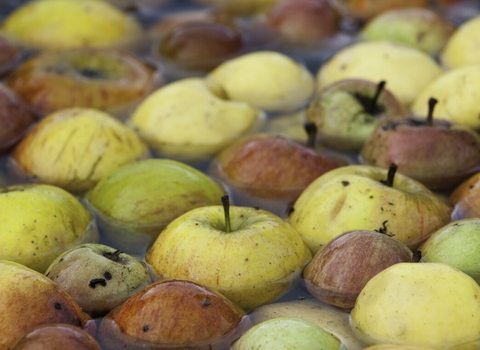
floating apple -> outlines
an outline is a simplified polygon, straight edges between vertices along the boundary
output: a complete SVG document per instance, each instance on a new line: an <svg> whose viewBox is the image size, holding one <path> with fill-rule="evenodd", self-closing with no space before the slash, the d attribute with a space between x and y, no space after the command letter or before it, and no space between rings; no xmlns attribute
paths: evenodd
<svg viewBox="0 0 480 350"><path fill-rule="evenodd" d="M229 206L227 195L221 198L224 206L216 205L194 209L178 217L163 230L146 254L146 261L161 278L170 278L192 280L215 289L247 311L276 299L285 293L299 275L306 264L311 258L310 252L294 229L286 222L279 217L267 211L250 207Z"/></svg>
<svg viewBox="0 0 480 350"><path fill-rule="evenodd" d="M388 117L395 118L405 117L406 111L404 107L390 91L385 88L386 82L382 81L378 83L363 79L353 79L347 78L331 84L318 93L310 103L305 115L307 120L316 124L318 129L318 137L322 143L333 148L346 151L358 151L363 145L380 121Z"/></svg>
<svg viewBox="0 0 480 350"><path fill-rule="evenodd" d="M96 329L95 323L88 315L84 313L71 296L59 286L45 276L18 263L0 260L0 278L2 282L0 286L0 307L2 311L2 326L0 330L0 348L9 349L26 333L38 326L47 324L58 323L71 325L85 329L90 335L95 335Z"/></svg>
<svg viewBox="0 0 480 350"><path fill-rule="evenodd" d="M0 188L0 231L3 232L0 240L2 248L0 252L0 259L15 261L43 273L54 259L60 254L71 247L85 243L96 242L98 238L97 228L92 216L73 195L58 187L41 184L21 184L12 186Z"/></svg>
<svg viewBox="0 0 480 350"><path fill-rule="evenodd" d="M364 348L364 350L434 350L433 348L429 347L410 345L390 344L377 344L379 345L375 345L369 346Z"/></svg>
<svg viewBox="0 0 480 350"><path fill-rule="evenodd" d="M429 98L428 103L429 107L428 114L425 118L418 117L411 117L395 120L385 120L377 126L363 146L360 154L362 161L368 164L387 168L393 163L397 165L400 172L419 181L429 188L437 190L444 189L451 189L480 169L480 137L476 131L465 125L460 125L433 117L434 108L438 101L434 98Z"/></svg>
<svg viewBox="0 0 480 350"><path fill-rule="evenodd" d="M359 78L378 82L384 80L388 82L388 88L399 101L406 106L410 105L421 91L434 79L440 75L442 71L438 64L431 57L425 53L413 48L384 41L365 41L348 46L335 53L319 70L317 76L317 88L321 90L331 83L348 78Z"/></svg>
<svg viewBox="0 0 480 350"><path fill-rule="evenodd" d="M244 311L215 290L193 282L177 280L164 280L152 284L131 297L123 304L112 311L101 321L98 332L98 337L103 349L114 350L122 348L135 349L185 348L192 349L225 349L235 339L250 327L250 323Z"/></svg>
<svg viewBox="0 0 480 350"><path fill-rule="evenodd" d="M331 305L345 309L353 308L358 295L368 281L379 272L392 265L401 262L412 262L412 252L406 245L395 240L386 233L364 230L357 230L344 233L329 241L314 257L304 270L303 275L306 281L306 287L315 297Z"/></svg>
<svg viewBox="0 0 480 350"><path fill-rule="evenodd" d="M85 196L86 204L95 214L106 240L114 247L134 254L143 253L145 249L158 235L166 225L182 214L194 208L216 204L225 192L222 186L211 178L192 167L180 162L164 159L147 159L124 166L103 179L91 190Z"/></svg>
<svg viewBox="0 0 480 350"><path fill-rule="evenodd" d="M411 249L415 249L435 231L450 222L451 208L432 192L423 185L415 180L400 173L395 174L396 167L392 166L389 170L378 167L365 165L349 165L328 172L318 178L305 189L293 206L288 219L290 223L300 234L314 254L324 245L342 233L353 230L380 230L391 235L396 240L405 244Z"/></svg>
<svg viewBox="0 0 480 350"><path fill-rule="evenodd" d="M399 263L389 267L372 278L362 290L350 315L352 328L359 338L367 345L379 344L388 342L404 345L410 345L430 347L438 349L471 348L476 348L480 339L480 287L471 277L457 269L441 263Z"/></svg>
<svg viewBox="0 0 480 350"><path fill-rule="evenodd" d="M143 31L136 19L127 15L109 3L104 1L87 0L77 1L51 0L38 0L23 4L17 8L3 21L2 29L15 40L28 47L54 49L58 49L82 47L128 47L141 41Z"/></svg>
<svg viewBox="0 0 480 350"><path fill-rule="evenodd" d="M91 243L74 247L60 254L50 265L44 274L67 291L84 311L93 317L103 316L115 307L126 301L131 296L152 282L149 272L145 265L133 257L109 246Z"/></svg>
<svg viewBox="0 0 480 350"><path fill-rule="evenodd" d="M234 16L244 16L257 14L266 12L274 6L279 0L194 0L194 2L204 5L207 5L218 9L221 11L229 13Z"/></svg>
<svg viewBox="0 0 480 350"><path fill-rule="evenodd" d="M451 205L454 207L452 215L452 221L467 218L471 218L480 217L480 172L478 172L463 182L458 186L455 189L451 194L449 200Z"/></svg>
<svg viewBox="0 0 480 350"><path fill-rule="evenodd" d="M76 107L92 108L99 109L118 116L122 116L129 111L142 99L153 90L163 83L160 73L134 56L126 52L112 49L102 49L80 48L71 50L51 51L43 51L24 62L8 75L5 83L18 94L34 110L43 115L67 108Z"/></svg>
<svg viewBox="0 0 480 350"><path fill-rule="evenodd" d="M240 337L231 347L232 350L249 350L265 348L276 349L289 349L296 348L308 350L309 349L339 350L341 345L339 339L312 323L298 318L290 318L281 317L269 320L256 325Z"/></svg>

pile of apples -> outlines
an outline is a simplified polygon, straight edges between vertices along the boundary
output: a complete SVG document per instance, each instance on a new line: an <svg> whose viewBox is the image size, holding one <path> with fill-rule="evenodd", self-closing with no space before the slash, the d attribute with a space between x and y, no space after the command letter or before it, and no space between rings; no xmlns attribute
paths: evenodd
<svg viewBox="0 0 480 350"><path fill-rule="evenodd" d="M10 0L0 5L0 349L383 349L480 349L480 4L475 0L108 0Z"/></svg>

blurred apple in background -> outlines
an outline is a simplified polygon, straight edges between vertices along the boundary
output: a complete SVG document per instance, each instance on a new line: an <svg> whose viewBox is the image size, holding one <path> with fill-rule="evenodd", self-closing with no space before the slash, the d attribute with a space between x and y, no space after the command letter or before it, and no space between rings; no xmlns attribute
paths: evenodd
<svg viewBox="0 0 480 350"><path fill-rule="evenodd" d="M314 324L304 320L296 318L291 318L279 317L279 318L268 320L256 325L244 334L232 345L231 349L234 350L272 349L295 349L314 350L318 349L329 350L339 350L341 346L339 339Z"/></svg>
<svg viewBox="0 0 480 350"><path fill-rule="evenodd" d="M210 79L200 78L187 78L168 84L152 93L140 104L129 118L128 122L139 134L159 155L188 162L203 162L241 136L254 131L263 123L264 113L247 103L231 100L221 85Z"/></svg>
<svg viewBox="0 0 480 350"><path fill-rule="evenodd" d="M249 328L251 324L244 311L215 290L190 281L172 280L164 280L152 284L131 297L123 304L112 311L101 321L98 332L98 338L104 350L116 350L121 348L136 349L143 349L147 348L156 349L164 348L191 349L226 349L232 342Z"/></svg>
<svg viewBox="0 0 480 350"><path fill-rule="evenodd" d="M456 28L446 17L437 11L427 8L400 8L381 13L367 22L365 27L361 31L359 35L362 39L369 40L386 40L394 43L401 44L415 48L431 55L436 56L443 48Z"/></svg>
<svg viewBox="0 0 480 350"><path fill-rule="evenodd" d="M306 281L306 287L315 297L331 305L347 310L352 308L361 290L370 279L378 273L391 265L401 262L412 262L412 252L406 245L395 240L386 233L364 230L358 230L344 233L328 242L312 259L303 272L303 276Z"/></svg>
<svg viewBox="0 0 480 350"><path fill-rule="evenodd" d="M358 151L378 124L387 117L405 117L407 112L399 100L384 86L388 83L384 81L377 83L363 79L354 79L346 78L326 86L316 94L313 100L309 103L305 116L307 120L316 124L318 129L318 137L321 143L335 149L346 151Z"/></svg>
<svg viewBox="0 0 480 350"><path fill-rule="evenodd" d="M134 131L108 114L99 110L86 108L68 108L51 114L43 119L33 127L12 152L9 161L9 169L14 180L34 181L58 186L75 193L82 193L93 187L103 178L125 165L140 159L149 157L150 153L148 148Z"/></svg>
<svg viewBox="0 0 480 350"><path fill-rule="evenodd" d="M48 49L67 49L81 47L120 47L125 48L139 45L142 41L143 30L139 22L107 2L91 0L74 1L54 0L37 0L23 4L15 9L2 23L2 28L12 39L29 48Z"/></svg>
<svg viewBox="0 0 480 350"><path fill-rule="evenodd" d="M372 278L362 290L350 315L351 319L351 325L355 333L366 345L389 343L430 347L437 349L461 349L476 348L480 339L480 287L471 277L457 269L441 263L398 263L382 271Z"/></svg>
<svg viewBox="0 0 480 350"><path fill-rule="evenodd" d="M37 117L29 110L27 105L21 101L17 95L4 85L0 83L0 154L6 154L24 137L30 127L37 121Z"/></svg>
<svg viewBox="0 0 480 350"><path fill-rule="evenodd" d="M250 207L229 206L227 195L222 198L223 205L208 206L192 210L178 217L165 228L147 252L145 259L159 277L192 280L215 289L247 311L277 299L287 291L296 281L305 265L311 258L310 252L292 226L277 216L267 211Z"/></svg>
<svg viewBox="0 0 480 350"><path fill-rule="evenodd" d="M96 340L89 333L82 329L68 324L48 324L36 327L27 333L20 339L9 349L14 350L101 350L100 346Z"/></svg>
<svg viewBox="0 0 480 350"><path fill-rule="evenodd" d="M411 345L390 344L377 344L379 345L375 345L369 346L364 348L364 350L435 350L434 348L421 346Z"/></svg>
<svg viewBox="0 0 480 350"><path fill-rule="evenodd" d="M360 153L361 161L367 164L388 168L390 164L395 163L398 167L398 171L419 181L429 188L435 190L443 190L452 188L476 172L480 170L480 137L476 131L465 125L454 124L450 121L434 118L434 108L438 101L433 97L424 102L429 106L427 117L417 116L394 120L386 120L380 123L365 143Z"/></svg>
<svg viewBox="0 0 480 350"><path fill-rule="evenodd" d="M259 52L248 53L226 61L209 73L208 77L220 84L225 90L226 95L231 99L244 102L269 112L293 111L305 105L311 97L314 90L314 80L310 72L299 62L282 53L273 51L257 51Z"/></svg>
<svg viewBox="0 0 480 350"><path fill-rule="evenodd" d="M480 172L478 172L457 186L451 194L449 200L450 204L453 206L452 221L467 218L471 218L480 217Z"/></svg>
<svg viewBox="0 0 480 350"><path fill-rule="evenodd" d="M408 106L414 101L419 93L434 79L442 74L442 69L430 56L425 53L413 48L384 41L367 41L354 44L342 49L334 54L317 72L317 89L320 91L333 82L349 78L359 78L378 82L383 80L387 82L388 89L403 105Z"/></svg>
<svg viewBox="0 0 480 350"><path fill-rule="evenodd" d="M161 74L138 58L126 52L113 49L102 49L81 48L72 50L50 51L43 51L25 61L9 74L5 83L12 89L34 110L42 115L48 114L62 109L74 107L82 107L99 109L123 118L129 112L150 92L162 85L163 81Z"/></svg>
<svg viewBox="0 0 480 350"><path fill-rule="evenodd" d="M212 7L220 11L229 13L233 16L246 16L264 13L277 4L281 0L194 0L194 2L202 5Z"/></svg>
<svg viewBox="0 0 480 350"><path fill-rule="evenodd" d="M95 322L86 314L82 310L70 295L59 286L45 276L18 263L0 260L0 302L2 326L0 330L0 348L9 349L26 333L41 325L56 323L72 325L83 329L95 336L96 328Z"/></svg>
<svg viewBox="0 0 480 350"><path fill-rule="evenodd" d="M318 178L305 189L293 206L288 219L290 223L300 234L305 242L314 253L331 240L344 232L354 230L381 230L390 235L396 240L405 244L411 249L415 249L435 231L450 222L451 208L432 192L423 185L415 180L400 173L395 174L396 167L392 166L389 170L378 167L365 165L349 165L328 172Z"/></svg>
<svg viewBox="0 0 480 350"><path fill-rule="evenodd" d="M429 238L419 249L422 253L422 262L434 262L445 263L458 269L472 277L480 284L480 257L478 253L480 249L480 218L472 218L455 221L441 228L431 235Z"/></svg>
<svg viewBox="0 0 480 350"><path fill-rule="evenodd" d="M19 185L0 188L0 231L3 232L0 239L0 259L15 261L43 273L54 259L65 250L83 243L92 243L98 241L98 235L97 228L92 216L73 195L58 187L40 184L21 184Z"/></svg>
<svg viewBox="0 0 480 350"><path fill-rule="evenodd" d="M67 291L84 311L93 317L103 316L117 306L124 302L131 296L153 282L146 266L135 258L116 249L102 244L89 243L74 247L60 254L50 265L44 274Z"/></svg>
<svg viewBox="0 0 480 350"><path fill-rule="evenodd" d="M13 66L19 62L22 56L22 52L13 41L4 35L0 34L0 75L7 73Z"/></svg>
<svg viewBox="0 0 480 350"><path fill-rule="evenodd" d="M466 125L471 127L478 131L480 130L480 123L478 103L480 84L480 64L474 64L451 69L443 73L434 79L423 88L417 95L411 107L413 114L418 115L428 115L428 106L426 102L432 96L438 100L435 110L436 118L445 119L457 123Z"/></svg>
<svg viewBox="0 0 480 350"><path fill-rule="evenodd" d="M87 206L95 215L102 230L103 239L111 246L133 254L143 254L146 248L158 235L166 225L182 214L195 208L219 203L221 196L225 194L224 188L211 178L192 167L180 162L164 159L149 159L126 165L104 178L90 191L85 196L85 201Z"/></svg>

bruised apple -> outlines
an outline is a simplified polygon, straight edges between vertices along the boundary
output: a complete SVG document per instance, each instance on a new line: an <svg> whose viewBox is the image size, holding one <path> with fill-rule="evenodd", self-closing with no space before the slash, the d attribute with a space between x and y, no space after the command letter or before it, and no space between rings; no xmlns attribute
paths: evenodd
<svg viewBox="0 0 480 350"><path fill-rule="evenodd" d="M458 220L466 218L471 218L480 217L480 172L478 172L469 178L456 187L450 196L449 201L453 207L452 220Z"/></svg>

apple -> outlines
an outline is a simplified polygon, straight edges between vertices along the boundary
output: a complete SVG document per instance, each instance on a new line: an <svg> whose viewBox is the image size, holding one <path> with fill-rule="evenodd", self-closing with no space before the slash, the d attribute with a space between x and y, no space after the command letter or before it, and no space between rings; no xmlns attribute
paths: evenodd
<svg viewBox="0 0 480 350"><path fill-rule="evenodd" d="M50 265L44 274L67 291L84 311L93 317L103 316L117 306L124 302L131 296L153 282L146 266L135 258L116 249L102 244L92 243L74 247L60 254Z"/></svg>
<svg viewBox="0 0 480 350"><path fill-rule="evenodd" d="M215 290L190 281L176 280L163 280L151 284L131 297L123 304L113 310L102 319L98 331L97 337L104 350L126 348L134 350L147 348L152 349L168 348L185 349L226 349L233 340L237 338L249 328L251 324L244 311Z"/></svg>
<svg viewBox="0 0 480 350"><path fill-rule="evenodd" d="M2 326L0 330L0 348L9 349L26 333L38 326L49 324L61 323L75 326L85 330L93 336L96 332L96 326L94 321L86 314L82 310L71 296L58 285L42 274L15 262L0 260L0 278L2 282L0 286L0 308L2 312Z"/></svg>
<svg viewBox="0 0 480 350"><path fill-rule="evenodd" d="M281 317L269 320L256 325L240 337L231 347L232 350L248 350L265 348L276 349L292 349L296 348L307 349L313 349L336 350L340 349L341 344L338 338L312 323L298 318L292 318Z"/></svg>
<svg viewBox="0 0 480 350"><path fill-rule="evenodd" d="M0 75L10 72L8 71L21 59L22 55L21 51L13 41L4 35L0 35Z"/></svg>
<svg viewBox="0 0 480 350"><path fill-rule="evenodd" d="M346 151L358 151L381 120L390 117L406 117L406 109L399 101L385 86L387 82L383 81L376 83L369 80L361 79L346 78L331 84L319 91L309 104L305 114L306 119L316 124L318 129L318 136L321 143L335 149Z"/></svg>
<svg viewBox="0 0 480 350"><path fill-rule="evenodd" d="M360 292L368 281L379 272L392 265L401 262L412 262L412 251L404 244L395 240L386 233L364 230L347 231L329 241L321 250L316 253L312 260L303 271L303 276L305 280L307 289L317 298L331 305L347 310L352 309Z"/></svg>
<svg viewBox="0 0 480 350"><path fill-rule="evenodd" d="M449 198L449 203L453 206L452 221L468 218L480 217L480 178L480 172L477 172L469 178L464 181L454 189Z"/></svg>
<svg viewBox="0 0 480 350"><path fill-rule="evenodd" d="M65 108L78 107L99 109L119 117L123 117L146 96L164 83L162 74L138 58L124 51L114 49L96 48L80 48L71 50L51 51L42 51L25 61L9 74L5 83L13 90L34 110L42 116Z"/></svg>
<svg viewBox="0 0 480 350"><path fill-rule="evenodd" d="M24 46L39 49L67 49L79 47L131 47L140 43L143 33L142 27L135 19L127 15L109 3L104 1L87 0L77 1L51 0L36 0L24 4L18 7L4 19L2 26L3 31Z"/></svg>
<svg viewBox="0 0 480 350"><path fill-rule="evenodd" d="M95 109L85 108L69 108L50 114L37 123L20 142L11 153L8 164L12 177L27 181L41 182L61 187L73 193L82 193L90 189L106 176L123 166L130 163L150 156L149 149L134 131L107 113Z"/></svg>
<svg viewBox="0 0 480 350"><path fill-rule="evenodd" d="M73 195L58 187L44 184L20 184L0 188L0 228L2 235L0 240L2 248L0 252L0 259L15 261L43 273L54 259L60 254L71 247L86 243L93 243L98 241L98 233L96 224L92 216Z"/></svg>
<svg viewBox="0 0 480 350"><path fill-rule="evenodd" d="M274 6L280 0L194 0L194 2L203 5L207 6L212 7L220 11L229 13L234 16L249 16L266 12Z"/></svg>
<svg viewBox="0 0 480 350"><path fill-rule="evenodd" d="M395 163L398 167L399 171L406 175L419 181L429 188L435 190L451 189L480 169L480 137L475 130L465 125L459 125L446 120L433 118L434 107L439 102L434 98L429 98L428 103L429 108L427 118L411 117L394 120L385 120L378 125L364 145L360 153L361 161L367 164L388 168L390 164Z"/></svg>
<svg viewBox="0 0 480 350"><path fill-rule="evenodd" d="M84 199L86 205L95 215L102 230L103 237L108 244L118 249L134 254L143 254L146 246L154 240L166 225L182 214L194 208L216 204L221 196L225 194L225 190L220 184L201 172L186 164L176 161L164 159L147 159L124 166L103 179L91 190L85 194Z"/></svg>
<svg viewBox="0 0 480 350"><path fill-rule="evenodd" d="M401 263L395 264L379 273L370 280L362 290L350 315L351 325L355 333L366 345L389 343L430 347L437 349L459 349L476 348L480 339L480 287L471 277L457 269L445 264L433 263Z"/></svg>
<svg viewBox="0 0 480 350"><path fill-rule="evenodd" d="M242 101L269 112L293 111L305 105L311 97L314 90L314 80L311 74L303 65L286 55L278 52L270 51L258 51L256 52L248 53L226 61L209 73L208 77L217 82L224 87L226 94L233 100Z"/></svg>
<svg viewBox="0 0 480 350"><path fill-rule="evenodd" d="M442 74L442 70L432 57L416 49L386 41L363 41L346 47L337 52L317 71L317 89L320 91L333 82L349 78L359 78L378 82L384 80L388 82L388 88L399 101L406 106L410 105L421 91L434 79Z"/></svg>
<svg viewBox="0 0 480 350"><path fill-rule="evenodd" d="M377 344L379 345L375 345L369 346L364 348L364 350L435 350L434 348L421 346L411 345L390 344Z"/></svg>
<svg viewBox="0 0 480 350"><path fill-rule="evenodd" d="M222 199L223 206L215 205L194 209L173 220L161 233L147 252L145 259L159 277L191 280L215 289L247 311L276 299L285 293L300 275L302 269L311 258L310 252L292 226L277 216L267 211L250 207L230 206L226 194Z"/></svg>
<svg viewBox="0 0 480 350"><path fill-rule="evenodd" d="M460 26L452 35L440 55L440 60L443 65L448 68L452 68L457 67L480 63L480 51L478 47L478 33L480 30L480 15L477 15L460 25Z"/></svg>
<svg viewBox="0 0 480 350"><path fill-rule="evenodd" d="M128 120L128 124L132 126L139 134L159 155L187 162L200 162L206 160L242 135L251 132L259 128L265 118L264 113L247 103L229 100L222 86L210 79L202 78L187 78L176 81L158 89L147 97L136 109Z"/></svg>
<svg viewBox="0 0 480 350"><path fill-rule="evenodd" d="M477 85L480 78L480 64L469 65L450 69L428 83L417 95L411 107L412 112L416 115L427 115L428 111L428 105L424 102L433 96L438 100L435 110L437 118L445 119L457 123L466 125L471 127L478 131L480 130L480 120L478 117L478 111L477 98L478 90Z"/></svg>
<svg viewBox="0 0 480 350"><path fill-rule="evenodd" d="M415 249L435 231L450 222L451 208L442 200L420 183L413 179L400 173L395 174L396 167L392 166L389 170L374 166L362 165L349 165L328 172L315 180L304 190L291 209L288 221L296 229L314 254L323 246L337 236L347 231L356 230L381 230L390 235L396 240L405 244L411 249Z"/></svg>
<svg viewBox="0 0 480 350"><path fill-rule="evenodd" d="M96 340L89 333L82 329L68 324L46 324L34 328L27 333L20 339L9 349L14 350L64 350L68 349L87 350L101 350L100 346Z"/></svg>

